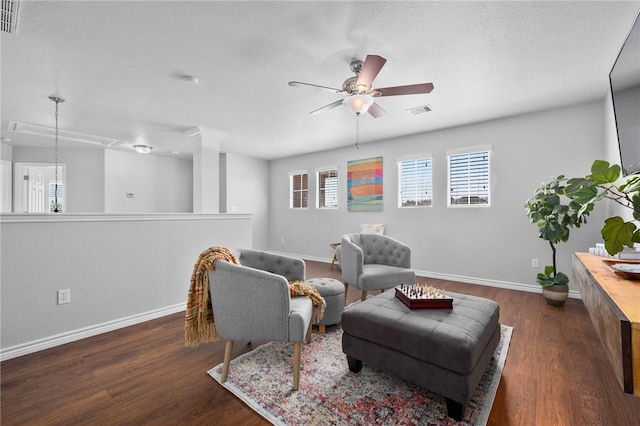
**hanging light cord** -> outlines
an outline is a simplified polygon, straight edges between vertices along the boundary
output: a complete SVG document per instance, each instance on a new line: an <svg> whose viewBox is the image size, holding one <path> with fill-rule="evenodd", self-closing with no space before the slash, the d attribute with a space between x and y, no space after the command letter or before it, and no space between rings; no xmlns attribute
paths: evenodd
<svg viewBox="0 0 640 426"><path fill-rule="evenodd" d="M59 147L58 148L59 125L58 119L59 107L59 103L64 102L64 99L58 95L55 94L48 97L55 103L55 172L54 195L54 205L53 212L57 213L61 212L60 205L58 202L58 193L59 189L58 174L58 163L59 157L58 153Z"/></svg>
<svg viewBox="0 0 640 426"><path fill-rule="evenodd" d="M54 207L54 212L59 212L58 193L58 134L59 130L58 123L58 117L59 103L56 99L55 118L55 172Z"/></svg>

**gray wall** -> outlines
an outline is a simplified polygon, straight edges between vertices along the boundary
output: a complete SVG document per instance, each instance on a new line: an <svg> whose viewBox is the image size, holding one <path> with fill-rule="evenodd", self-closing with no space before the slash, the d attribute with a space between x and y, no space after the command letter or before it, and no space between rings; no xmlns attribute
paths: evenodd
<svg viewBox="0 0 640 426"><path fill-rule="evenodd" d="M83 213L104 212L105 204L105 151L101 149L87 149L59 148L59 163L66 163L66 179L67 183L66 202L66 212L71 213ZM53 163L55 159L53 150L49 148L26 147L14 146L12 158L14 162L44 162Z"/></svg>
<svg viewBox="0 0 640 426"><path fill-rule="evenodd" d="M269 246L269 197L270 191L269 162L233 154L226 154L226 199L227 213L249 213L253 215L253 249L266 250Z"/></svg>
<svg viewBox="0 0 640 426"><path fill-rule="evenodd" d="M0 358L17 356L159 316L184 310L193 267L200 253L211 245L212 235L219 246L245 247L251 244L251 216L245 215L156 214L148 216L117 214L71 215L25 214L0 216L1 250L1 309ZM56 291L60 289L71 289L71 304L56 305Z"/></svg>
<svg viewBox="0 0 640 426"><path fill-rule="evenodd" d="M105 150L105 213L184 213L193 212L192 167L192 161L177 158L154 155L143 155L135 153L116 150ZM133 193L133 198L127 198L127 193Z"/></svg>
<svg viewBox="0 0 640 426"><path fill-rule="evenodd" d="M358 151L353 147L272 161L271 169L270 228L270 249L313 258L331 259L332 253L328 243L340 241L341 234L358 231L361 223L385 223L387 234L411 245L413 267L421 274L511 286L535 286L535 274L552 261L548 243L538 238L535 226L529 223L523 205L540 183L555 175L581 176L587 173L593 160L604 156L604 102L599 101L562 108L362 145ZM447 150L474 146L491 146L491 206L487 208L446 208L447 174L446 154ZM367 158L383 155L384 207L383 212L348 212L346 204L346 166L348 160ZM397 158L418 153L432 153L434 207L420 209L397 209ZM599 231L605 209L601 205L592 215L587 225L573 232L569 242L560 245L558 250L559 270L571 274L571 252L586 250L600 240ZM339 210L319 210L314 207L316 181L314 173L315 168L337 164L339 168ZM289 171L307 169L310 174L310 207L306 210L289 210ZM531 268L531 258L540 259L540 269Z"/></svg>

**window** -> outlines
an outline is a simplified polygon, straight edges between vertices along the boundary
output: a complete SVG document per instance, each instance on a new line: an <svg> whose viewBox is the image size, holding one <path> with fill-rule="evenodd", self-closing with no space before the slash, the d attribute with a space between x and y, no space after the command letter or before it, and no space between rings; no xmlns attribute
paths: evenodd
<svg viewBox="0 0 640 426"><path fill-rule="evenodd" d="M290 208L308 208L308 171L300 171L298 172L294 172L290 174Z"/></svg>
<svg viewBox="0 0 640 426"><path fill-rule="evenodd" d="M456 154L451 154L448 156L449 172L449 206L466 206L489 205L489 163L490 151L486 150L471 152Z"/></svg>
<svg viewBox="0 0 640 426"><path fill-rule="evenodd" d="M398 161L399 183L399 192L398 207L402 208L407 207L426 207L432 205L432 159L429 157L418 158Z"/></svg>
<svg viewBox="0 0 640 426"><path fill-rule="evenodd" d="M317 188L316 207L322 209L336 209L338 206L338 171L336 167L325 169L317 170Z"/></svg>

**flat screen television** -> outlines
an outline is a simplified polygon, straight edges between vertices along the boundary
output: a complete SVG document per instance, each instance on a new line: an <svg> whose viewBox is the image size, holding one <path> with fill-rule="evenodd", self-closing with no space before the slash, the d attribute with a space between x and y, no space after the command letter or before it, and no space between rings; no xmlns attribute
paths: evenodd
<svg viewBox="0 0 640 426"><path fill-rule="evenodd" d="M639 13L629 33L611 70L609 76L613 105L623 176L640 173L640 13Z"/></svg>

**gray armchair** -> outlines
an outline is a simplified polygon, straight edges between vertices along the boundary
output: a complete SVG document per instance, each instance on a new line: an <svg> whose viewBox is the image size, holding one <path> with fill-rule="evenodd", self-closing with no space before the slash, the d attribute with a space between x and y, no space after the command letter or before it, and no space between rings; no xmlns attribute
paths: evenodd
<svg viewBox="0 0 640 426"><path fill-rule="evenodd" d="M301 349L303 340L309 343L311 334L312 302L308 297L290 297L288 280L305 280L306 268L303 260L261 251L241 249L235 251L241 265L225 262L216 262L214 271L209 271L210 292L217 333L227 340L225 351L221 381L225 383L227 379L234 341L276 341L293 342L294 353L293 362L293 389L298 390L299 384Z"/></svg>
<svg viewBox="0 0 640 426"><path fill-rule="evenodd" d="M411 251L408 246L388 236L372 234L353 233L342 235L340 264L342 271L342 275L346 291L349 284L362 291L361 300L366 300L368 290L382 290L394 287L400 284L415 284L415 274L411 269Z"/></svg>

